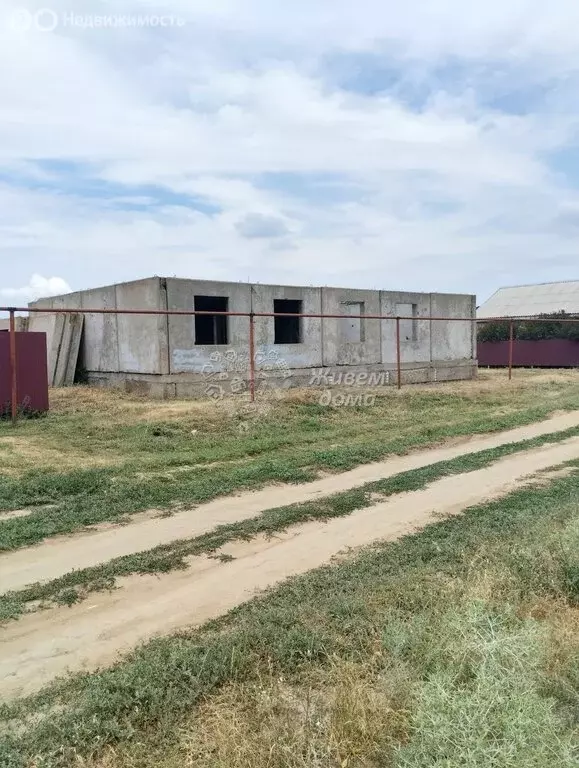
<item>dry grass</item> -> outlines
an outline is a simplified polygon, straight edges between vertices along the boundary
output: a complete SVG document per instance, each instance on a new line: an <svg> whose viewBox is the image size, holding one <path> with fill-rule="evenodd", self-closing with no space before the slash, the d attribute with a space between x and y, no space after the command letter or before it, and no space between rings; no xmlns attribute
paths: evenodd
<svg viewBox="0 0 579 768"><path fill-rule="evenodd" d="M368 668L340 662L334 666L323 679L312 680L308 688L298 688L273 675L255 684L230 686L204 704L195 718L183 731L180 748L181 764L219 768L304 768L314 766L372 766L379 754L383 756L389 740L392 748L398 739L404 738L407 716L406 685L397 687L394 679L370 674Z"/></svg>
<svg viewBox="0 0 579 768"><path fill-rule="evenodd" d="M274 398L266 398L252 406L245 396L233 396L218 402L207 399L164 400L151 400L143 396L128 394L118 390L83 386L50 390L51 410L58 414L69 414L90 412L105 415L121 425L138 421L166 421L179 420L185 416L193 416L213 425L238 413L251 412L266 413L277 406L316 403L319 398L319 390L308 388L296 388L281 392ZM513 380L509 382L505 371L480 369L477 379L437 384L417 384L400 390L379 388L368 391L396 400L410 392L443 393L477 397L482 394L494 393L499 394L523 392L529 394L535 393L543 398L545 390L554 386L577 385L579 378L577 371L571 370L546 371L523 369L515 371Z"/></svg>
<svg viewBox="0 0 579 768"><path fill-rule="evenodd" d="M578 751L579 671L579 487L577 474L557 477L549 484L520 490L400 540L381 545L287 583L207 627L152 642L112 669L79 678L4 711L6 733L14 735L0 749L0 762L11 768L79 768L354 768L576 768Z"/></svg>
<svg viewBox="0 0 579 768"><path fill-rule="evenodd" d="M385 756L392 756L397 746L407 738L409 714L409 681L400 670L392 670L387 674L369 664L364 665L337 660L323 674L313 669L307 684L298 685L270 671L256 682L230 684L202 703L195 714L180 728L177 742L145 756L139 748L129 753L119 753L111 749L97 762L84 764L96 768L134 768L148 766L162 768L276 768L368 768L384 764Z"/></svg>
<svg viewBox="0 0 579 768"><path fill-rule="evenodd" d="M451 404L454 418L460 418L480 405L480 413L490 412L498 419L540 406L553 410L568 406L563 400L573 394L579 402L579 378L574 371L545 372L537 371L516 371L514 381L509 383L504 371L481 371L478 380L406 387L400 392L392 388L372 390L377 396L376 406L366 408L321 408L318 404L321 391L310 389L289 390L253 404L248 403L245 396L234 397L218 402L207 400L152 401L140 396L110 389L82 386L51 390L51 411L46 418L23 422L15 436L7 424L0 424L0 454L3 472L13 476L35 469L60 471L123 465L130 461L147 459L143 454L152 449L143 446L147 430L162 425L178 429L182 437L188 437L194 454L200 438L236 441L240 435L297 431L305 417L315 418L320 424L320 445L333 447L343 444L346 433L354 442L365 437L373 438L378 430L393 427L402 432L423 427L423 408L431 409L431 423L435 426L439 417L444 422ZM217 461L236 458L225 449ZM312 441L314 424L308 426L308 442Z"/></svg>
<svg viewBox="0 0 579 768"><path fill-rule="evenodd" d="M497 391L508 385L511 389L530 388L542 389L549 386L576 382L578 374L576 369L543 370L539 369L514 369L512 382L508 380L508 374L506 370L481 368L476 379L446 383L442 385L446 391L454 392L461 395L470 392L477 393L487 391ZM440 385L426 384L413 385L413 389L430 390L440 387Z"/></svg>
<svg viewBox="0 0 579 768"><path fill-rule="evenodd" d="M442 589L448 605L436 619L436 637L422 617L390 621L363 662L334 658L327 666L308 665L298 680L276 673L272 664L254 680L226 684L202 701L191 716L184 719L171 742L162 741L154 746L137 743L128 749L108 749L98 760L79 761L86 768L371 768L424 768L431 765L472 768L534 768L575 766L575 741L571 730L563 731L565 696L572 705L577 703L577 689L570 684L569 668L578 663L579 611L562 599L542 598L519 608L516 618L509 607L498 609L497 595L509 590L509 573L500 569L481 573L465 585L448 578ZM415 673L422 662L422 676Z"/></svg>
<svg viewBox="0 0 579 768"><path fill-rule="evenodd" d="M85 455L50 445L48 440L42 436L19 436L5 435L0 438L0 458L2 462L2 473L12 476L17 476L27 469L48 469L57 467L63 472L84 468L113 466L121 461L123 456L113 453L94 455Z"/></svg>
<svg viewBox="0 0 579 768"><path fill-rule="evenodd" d="M64 416L92 413L107 417L110 423L119 425L139 422L180 420L184 415L197 417L209 423L220 422L226 410L242 406L245 399L235 397L228 400L225 406L212 400L152 400L143 396L129 394L113 389L84 386L51 389L50 402L51 412Z"/></svg>

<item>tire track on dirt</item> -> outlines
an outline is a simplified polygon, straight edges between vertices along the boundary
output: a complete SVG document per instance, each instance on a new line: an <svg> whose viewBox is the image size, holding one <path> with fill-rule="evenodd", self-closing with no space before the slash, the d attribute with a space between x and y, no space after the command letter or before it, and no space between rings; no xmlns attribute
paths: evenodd
<svg viewBox="0 0 579 768"><path fill-rule="evenodd" d="M368 545L378 540L392 540L413 532L443 516L456 515L473 505L502 496L514 490L534 474L579 457L579 436L563 442L516 454L483 469L438 480L425 489L407 493L327 523L314 522L297 526L276 539L257 538L249 542L235 542L223 548L223 553L232 555L236 559L226 564L204 557L192 558L188 570L161 576L134 576L118 581L121 588L110 593L98 593L78 605L31 614L1 630L0 694L7 698L29 694L66 672L91 670L115 662L121 653L154 636L201 624L226 612L261 591L287 578L326 564L346 548Z"/></svg>
<svg viewBox="0 0 579 768"><path fill-rule="evenodd" d="M0 595L38 582L43 583L59 577L73 570L92 567L119 557L143 551L184 538L194 538L210 531L218 526L250 519L269 509L290 504L306 502L439 462L560 431L579 426L579 410L554 416L547 420L496 434L468 438L460 443L413 453L358 467L354 470L330 476L302 485L271 486L262 490L221 498L175 514L165 518L147 518L122 526L109 527L105 530L84 530L71 536L48 539L38 545L4 554L0 558Z"/></svg>

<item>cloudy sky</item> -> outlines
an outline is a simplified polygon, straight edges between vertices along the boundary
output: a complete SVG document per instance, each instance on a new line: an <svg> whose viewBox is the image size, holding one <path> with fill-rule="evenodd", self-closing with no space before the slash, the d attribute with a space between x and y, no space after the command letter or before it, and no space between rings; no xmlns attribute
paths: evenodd
<svg viewBox="0 0 579 768"><path fill-rule="evenodd" d="M575 0L355 0L74 0L43 0L48 6L2 1L0 16L0 303L24 302L36 296L153 275L477 293L481 301L501 285L579 277L579 3Z"/></svg>

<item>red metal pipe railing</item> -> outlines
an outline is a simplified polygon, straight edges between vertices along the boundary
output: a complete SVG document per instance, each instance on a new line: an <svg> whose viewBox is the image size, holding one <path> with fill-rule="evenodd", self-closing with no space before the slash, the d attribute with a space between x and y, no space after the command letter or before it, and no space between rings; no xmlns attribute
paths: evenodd
<svg viewBox="0 0 579 768"><path fill-rule="evenodd" d="M16 346L15 313L98 314L106 315L113 314L144 316L210 316L249 317L249 389L251 402L255 402L255 365L256 361L255 342L255 318L294 317L316 319L344 319L344 314L304 313L249 312L228 311L224 312L193 310L147 309L63 308L16 307L0 307L0 312L10 313L10 341L11 409L12 423L16 425L18 413L17 350ZM350 318L386 321L396 321L396 354L397 386L399 390L402 386L402 374L400 324L400 320L423 321L464 322L479 324L494 322L509 322L509 380L512 380L514 357L514 321L566 323L579 323L579 318L541 318L525 316L482 318L463 318L439 316L422 316L418 318L411 316L376 315L361 314L346 316Z"/></svg>
<svg viewBox="0 0 579 768"><path fill-rule="evenodd" d="M250 314L249 319L249 357L250 375L249 379L250 401L255 403L255 333L254 318L253 314Z"/></svg>
<svg viewBox="0 0 579 768"><path fill-rule="evenodd" d="M227 311L223 312L192 310L134 309L95 308L91 309L81 308L49 308L27 307L0 307L0 312L41 313L48 314L53 313L76 314L120 314L135 315L188 316L203 315L247 317L293 317L327 319L344 319L344 314L304 313L246 312ZM426 316L400 316L400 320L429 321L472 322L479 324L494 322L516 320L534 322L575 323L579 322L579 318L541 318L524 316L508 317L477 318L467 317ZM364 315L346 315L350 318L385 320L395 320L397 316L391 315L362 314Z"/></svg>
<svg viewBox="0 0 579 768"><path fill-rule="evenodd" d="M514 321L511 319L509 323L509 350L508 373L509 381L513 380L512 379L513 366L514 354Z"/></svg>
<svg viewBox="0 0 579 768"><path fill-rule="evenodd" d="M10 308L9 327L10 366L11 386L11 417L12 425L15 426L18 418L18 387L17 364L17 348L15 322L15 310Z"/></svg>
<svg viewBox="0 0 579 768"><path fill-rule="evenodd" d="M397 375L397 388L400 390L402 386L401 361L401 350L400 327L400 317L396 317L396 353Z"/></svg>

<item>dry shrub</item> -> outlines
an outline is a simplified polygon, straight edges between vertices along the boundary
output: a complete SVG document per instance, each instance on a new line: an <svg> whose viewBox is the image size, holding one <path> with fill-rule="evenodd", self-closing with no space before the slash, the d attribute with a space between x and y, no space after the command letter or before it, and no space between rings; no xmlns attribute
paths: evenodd
<svg viewBox="0 0 579 768"><path fill-rule="evenodd" d="M369 669L340 661L325 679L321 676L307 688L294 686L284 679L271 675L257 683L237 684L229 686L204 704L196 717L184 732L180 750L180 759L173 757L171 762L195 768L205 766L213 768L318 768L385 765L384 759L391 754L395 743L404 738L409 684L399 673L381 677L369 675Z"/></svg>

